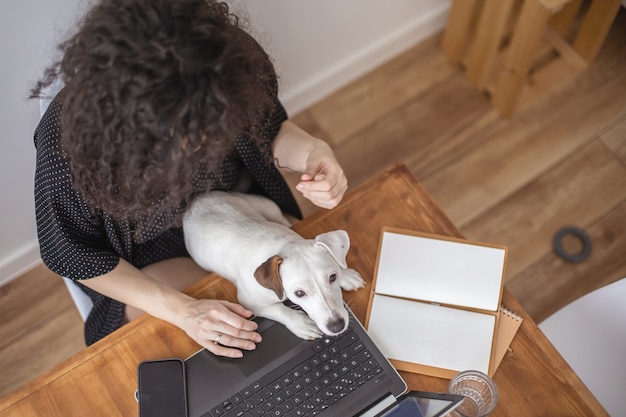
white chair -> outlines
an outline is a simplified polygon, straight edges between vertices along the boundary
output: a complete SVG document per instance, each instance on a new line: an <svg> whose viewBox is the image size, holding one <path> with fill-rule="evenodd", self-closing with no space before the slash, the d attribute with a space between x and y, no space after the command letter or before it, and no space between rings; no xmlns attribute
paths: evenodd
<svg viewBox="0 0 626 417"><path fill-rule="evenodd" d="M590 293L569 304L538 325L611 416L626 416L626 393L624 389L626 373L626 277L621 280Z"/></svg>
<svg viewBox="0 0 626 417"><path fill-rule="evenodd" d="M63 279L73 301L83 321L86 321L93 307L93 303L91 299L76 285L75 285L71 279L63 277Z"/></svg>
<svg viewBox="0 0 626 417"><path fill-rule="evenodd" d="M73 282L72 280L64 277L63 279L72 299L76 306L81 317L85 322L93 306L93 303L89 297L77 286ZM40 117L42 117L47 109L51 101L62 88L62 84L59 82L55 82L43 91L42 97L39 99Z"/></svg>

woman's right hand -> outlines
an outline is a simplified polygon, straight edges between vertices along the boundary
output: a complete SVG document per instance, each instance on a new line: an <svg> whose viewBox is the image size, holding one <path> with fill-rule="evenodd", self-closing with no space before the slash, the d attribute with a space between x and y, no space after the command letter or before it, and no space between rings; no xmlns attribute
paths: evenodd
<svg viewBox="0 0 626 417"><path fill-rule="evenodd" d="M242 350L254 350L256 346L262 339L260 334L255 331L258 326L256 322L249 320L254 314L240 305L223 300L203 299L191 299L186 307L187 314L179 325L192 339L211 352L216 355L234 358L239 358L243 356Z"/></svg>
<svg viewBox="0 0 626 417"><path fill-rule="evenodd" d="M83 281L84 285L98 292L134 308L179 327L204 348L217 355L235 358L244 356L241 350L254 350L261 337L256 331L258 325L250 319L253 313L238 304L222 300L204 299L196 299L175 288L172 281L167 278L176 277L171 267L150 268L150 270L139 270L123 259L120 259L119 264L109 273Z"/></svg>

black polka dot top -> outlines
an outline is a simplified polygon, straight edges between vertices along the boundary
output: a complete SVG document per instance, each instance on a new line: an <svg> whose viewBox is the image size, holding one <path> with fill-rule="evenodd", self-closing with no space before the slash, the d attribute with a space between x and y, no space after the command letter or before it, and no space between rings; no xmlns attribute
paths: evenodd
<svg viewBox="0 0 626 417"><path fill-rule="evenodd" d="M68 161L60 151L60 117L62 109L61 101L58 96L49 106L34 133L34 140L36 149L35 202L37 229L42 261L55 273L70 278L92 299L94 306L85 324L85 339L88 346L120 327L123 318L124 304L100 294L80 284L80 280L92 278L109 272L117 266L119 259L123 258L138 268L163 260L180 256L187 256L181 227L163 230L143 230L139 242L128 224L117 224L105 213L94 214L87 206L79 192L72 187ZM235 186L244 172L248 172L254 181L251 191L271 198L286 212L301 218L301 213L287 185L274 165L267 162L262 150L250 141L241 140L235 152L223 165L220 189L229 190ZM277 101L277 109L271 118L264 146L268 147L287 117L284 108ZM194 186L199 190L211 189L211 179L207 176L194 179Z"/></svg>

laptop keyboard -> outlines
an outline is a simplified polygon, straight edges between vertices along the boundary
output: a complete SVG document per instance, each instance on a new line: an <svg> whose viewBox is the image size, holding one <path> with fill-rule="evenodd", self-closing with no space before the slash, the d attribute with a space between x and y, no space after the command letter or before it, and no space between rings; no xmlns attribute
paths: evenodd
<svg viewBox="0 0 626 417"><path fill-rule="evenodd" d="M223 400L220 404L201 417L270 416L277 417L293 417L316 416L333 404L341 400L358 387L373 379L379 380L385 377L381 367L350 326L344 333L335 337L325 336L317 341L312 346L289 361L231 397Z"/></svg>

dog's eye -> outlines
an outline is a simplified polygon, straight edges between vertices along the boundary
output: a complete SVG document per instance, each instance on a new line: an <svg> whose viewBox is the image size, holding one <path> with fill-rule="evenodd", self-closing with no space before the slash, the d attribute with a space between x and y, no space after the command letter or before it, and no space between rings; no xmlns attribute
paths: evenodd
<svg viewBox="0 0 626 417"><path fill-rule="evenodd" d="M334 283L335 282L337 278L337 274L335 273L333 273L329 275L329 281L330 283Z"/></svg>
<svg viewBox="0 0 626 417"><path fill-rule="evenodd" d="M296 297L301 298L305 296L307 294L302 290L298 290L294 293Z"/></svg>

